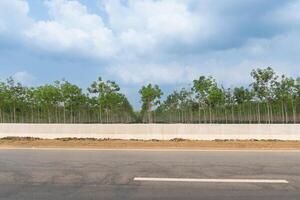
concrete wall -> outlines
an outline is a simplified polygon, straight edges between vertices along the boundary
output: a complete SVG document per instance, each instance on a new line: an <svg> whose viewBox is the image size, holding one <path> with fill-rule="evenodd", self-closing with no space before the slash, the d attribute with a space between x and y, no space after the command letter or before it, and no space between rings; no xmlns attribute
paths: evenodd
<svg viewBox="0 0 300 200"><path fill-rule="evenodd" d="M233 139L267 139L290 140L300 140L300 124L274 124L270 125L266 124L217 124L0 124L0 138L12 136L21 137L35 137L47 139L71 137L82 138L99 138L122 139L140 139L147 140L151 139L166 140L174 138L179 138L197 140Z"/></svg>

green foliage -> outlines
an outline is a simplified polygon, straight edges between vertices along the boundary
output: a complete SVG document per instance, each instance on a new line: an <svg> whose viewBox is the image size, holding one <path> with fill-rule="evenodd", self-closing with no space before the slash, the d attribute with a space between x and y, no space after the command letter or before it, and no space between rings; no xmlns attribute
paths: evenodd
<svg viewBox="0 0 300 200"><path fill-rule="evenodd" d="M37 103L47 107L53 107L58 106L62 98L60 91L58 87L54 85L50 85L46 84L48 85L41 86L37 88L36 89L34 93Z"/></svg>
<svg viewBox="0 0 300 200"><path fill-rule="evenodd" d="M278 100L282 100L283 101L288 100L297 96L297 91L296 82L293 78L289 78L284 75L282 75L281 78L281 80L277 82L275 82L275 88L274 86L275 95Z"/></svg>
<svg viewBox="0 0 300 200"><path fill-rule="evenodd" d="M225 96L222 90L223 89L221 89L216 86L214 86L210 88L208 98L208 104L212 106L221 105L225 100Z"/></svg>
<svg viewBox="0 0 300 200"><path fill-rule="evenodd" d="M272 68L269 67L265 69L261 69L259 68L251 72L251 75L254 80L254 81L252 84L255 95L262 101L266 101L272 99L274 94L274 89L278 76L277 76Z"/></svg>
<svg viewBox="0 0 300 200"><path fill-rule="evenodd" d="M121 94L119 85L116 82L108 80L109 81L104 81L100 76L97 81L94 81L88 89L88 90L91 94L95 94L97 95L96 99L98 104L99 110L100 121L102 122L103 118L102 114L104 111L105 115L105 118L107 123L110 121L108 116L114 113L123 113L125 114L127 119L132 117L134 115L132 106L130 104L125 95Z"/></svg>
<svg viewBox="0 0 300 200"><path fill-rule="evenodd" d="M253 93L247 89L243 87L238 87L234 88L234 93L233 91L234 98L236 102L236 103L240 104L244 104L243 103L251 101L251 100L253 97Z"/></svg>
<svg viewBox="0 0 300 200"><path fill-rule="evenodd" d="M147 120L149 123L152 122L151 114L152 108L160 103L160 99L163 94L163 93L159 87L160 86L156 85L152 86L152 84L148 84L147 86L143 86L139 91L140 96L141 94L142 109L142 113L147 113Z"/></svg>
<svg viewBox="0 0 300 200"><path fill-rule="evenodd" d="M258 68L252 71L251 76L254 82L248 87L238 87L225 89L219 86L215 80L210 76L206 77L202 76L192 82L192 87L187 87L174 91L166 97L164 101L160 101L163 93L159 86L150 84L143 86L139 91L142 105L140 111L135 111L125 95L121 93L120 87L116 82L108 80L104 80L100 77L90 85L86 92L76 85L65 80L60 81L56 81L52 84L47 84L36 87L26 87L10 78L5 81L0 82L0 123L36 123L143 123L141 122L156 123L300 123L300 77L296 78L288 77L284 75L278 76L271 67L263 69Z"/></svg>
<svg viewBox="0 0 300 200"><path fill-rule="evenodd" d="M82 89L75 85L65 80L61 81L63 82L57 82L59 90L60 90L61 97L61 101L66 108L77 108L85 103L87 97L83 94Z"/></svg>
<svg viewBox="0 0 300 200"><path fill-rule="evenodd" d="M24 87L20 83L16 82L10 77L6 82L0 82L0 122L20 122L43 123L95 123L104 122L108 123L119 122L127 123L131 122L134 114L133 109L126 97L123 94L119 93L120 88L115 82L111 81L104 82L101 78L94 82L88 90L91 93L84 94L81 88L65 80L57 81L53 84L48 84L33 88ZM104 117L98 114L105 111L105 120L102 118Z"/></svg>
<svg viewBox="0 0 300 200"><path fill-rule="evenodd" d="M107 95L105 94L117 92L121 89L120 88L114 81L107 80L109 81L105 81L100 77L96 80L98 81L94 81L88 89L89 92L91 93L98 94L98 96Z"/></svg>
<svg viewBox="0 0 300 200"><path fill-rule="evenodd" d="M211 77L200 76L198 80L194 80L193 83L193 88L192 88L195 93L196 93L196 97L200 103L204 104L209 102L209 94L210 96L212 89L213 91L216 86L217 88L217 85L214 79ZM212 97L211 98L212 100Z"/></svg>

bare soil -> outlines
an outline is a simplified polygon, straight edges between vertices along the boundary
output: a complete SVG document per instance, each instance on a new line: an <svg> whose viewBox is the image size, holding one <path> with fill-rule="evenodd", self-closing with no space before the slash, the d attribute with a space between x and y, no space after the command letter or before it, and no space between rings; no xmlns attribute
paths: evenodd
<svg viewBox="0 0 300 200"><path fill-rule="evenodd" d="M79 139L73 138L51 139L27 138L4 138L0 140L0 148L77 148L112 149L262 149L271 150L275 149L300 150L300 141L289 141L267 140L226 140L204 141L196 141L179 139L175 139L167 141L149 140L145 141L139 140L117 140L101 139L85 138Z"/></svg>

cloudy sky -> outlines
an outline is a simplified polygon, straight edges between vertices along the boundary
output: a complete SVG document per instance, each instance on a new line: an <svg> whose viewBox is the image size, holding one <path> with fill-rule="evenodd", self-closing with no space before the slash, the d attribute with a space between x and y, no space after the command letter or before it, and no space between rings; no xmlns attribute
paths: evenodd
<svg viewBox="0 0 300 200"><path fill-rule="evenodd" d="M2 80L12 76L26 85L33 86L64 78L85 88L99 76L117 81L135 106L138 106L138 90L142 85L150 82L159 84L167 93L174 89L186 86L195 78L201 75L212 75L222 84L228 87L236 84L247 85L251 82L249 74L252 68L272 66L278 73L284 73L290 76L300 76L300 0L158 0L77 0L73 1L63 0L0 0L0 76Z"/></svg>

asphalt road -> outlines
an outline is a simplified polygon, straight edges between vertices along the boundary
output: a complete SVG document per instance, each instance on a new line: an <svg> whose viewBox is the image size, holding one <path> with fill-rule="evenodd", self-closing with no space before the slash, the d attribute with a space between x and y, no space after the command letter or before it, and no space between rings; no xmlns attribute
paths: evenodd
<svg viewBox="0 0 300 200"><path fill-rule="evenodd" d="M168 199L243 200L258 199L271 200L300 199L300 152L242 152L200 151L124 151L114 150L110 151L94 150L2 150L0 152L0 199L11 200L15 199L24 200L46 199L53 200L68 199L72 200L83 199L94 199L121 200L134 199L138 200L145 199ZM289 182L285 184L271 183L209 183L187 182L161 182L133 181L134 177L173 178L240 179L283 179Z"/></svg>

